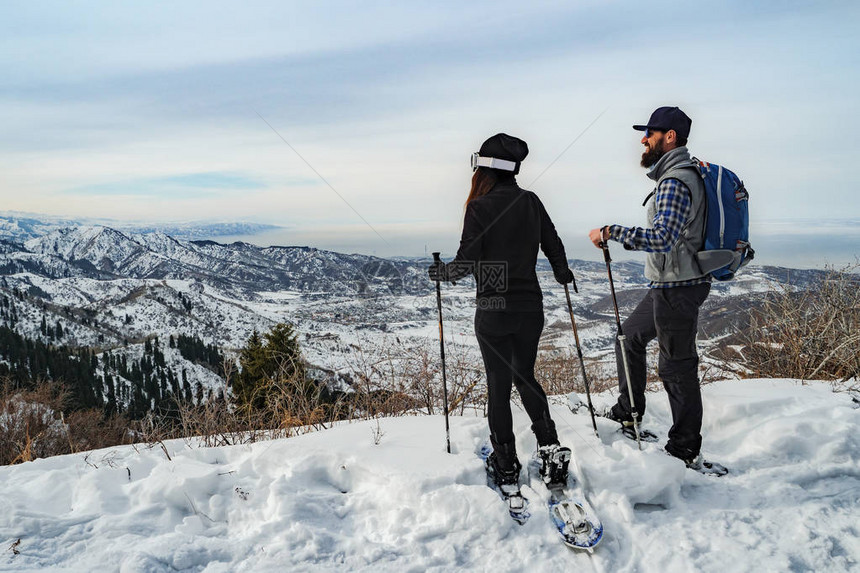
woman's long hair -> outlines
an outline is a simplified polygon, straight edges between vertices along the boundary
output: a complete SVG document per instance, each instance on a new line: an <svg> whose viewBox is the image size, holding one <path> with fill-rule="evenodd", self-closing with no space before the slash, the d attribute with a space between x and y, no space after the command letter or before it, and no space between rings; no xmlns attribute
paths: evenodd
<svg viewBox="0 0 860 573"><path fill-rule="evenodd" d="M466 202L466 206L473 200L490 192L498 181L498 176L494 170L482 167L479 167L473 175L471 189Z"/></svg>

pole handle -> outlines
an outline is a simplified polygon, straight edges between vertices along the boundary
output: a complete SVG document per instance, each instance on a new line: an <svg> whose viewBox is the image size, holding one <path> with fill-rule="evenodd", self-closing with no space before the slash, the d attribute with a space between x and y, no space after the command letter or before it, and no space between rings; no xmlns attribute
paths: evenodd
<svg viewBox="0 0 860 573"><path fill-rule="evenodd" d="M432 253L433 259L435 264L443 264L440 257L440 252L434 252ZM450 281L453 286L456 286L456 281ZM435 281L438 283L439 285L439 281Z"/></svg>
<svg viewBox="0 0 860 573"><path fill-rule="evenodd" d="M612 261L609 250L608 243L604 241L603 241L599 243L599 244L603 252L606 264L607 263L611 263Z"/></svg>

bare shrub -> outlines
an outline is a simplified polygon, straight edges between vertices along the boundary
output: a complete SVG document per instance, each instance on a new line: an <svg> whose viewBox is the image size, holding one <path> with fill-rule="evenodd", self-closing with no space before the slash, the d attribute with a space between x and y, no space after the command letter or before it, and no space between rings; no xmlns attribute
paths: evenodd
<svg viewBox="0 0 860 573"><path fill-rule="evenodd" d="M432 362L428 354L420 349L414 350L387 341L379 351L372 353L366 351L362 345L356 347L350 358L349 367L353 377L352 391L347 402L349 420L375 417L401 415L411 410L429 408L430 414L435 403Z"/></svg>
<svg viewBox="0 0 860 573"><path fill-rule="evenodd" d="M860 277L854 273L859 267L854 266L839 270L831 270L813 287L798 291L787 285L780 285L771 291L761 306L750 312L750 327L743 338L739 361L746 370L741 374L749 377L784 377L804 380L823 379L832 380L838 387L849 389L851 380L855 389L860 374Z"/></svg>
<svg viewBox="0 0 860 573"><path fill-rule="evenodd" d="M98 449L121 444L129 444L132 440L132 435L129 429L129 423L126 418L116 415L106 417L103 412L97 409L71 411L65 418L67 436L73 447L73 452Z"/></svg>
<svg viewBox="0 0 860 573"><path fill-rule="evenodd" d="M185 438L190 445L213 447L241 444L286 437L326 428L336 421L346 419L348 410L343 397L332 398L324 386L306 377L304 373L285 366L265 385L261 385L257 390L263 399L258 401L253 395L242 405L232 405L222 395L199 404L180 402L176 404L176 419L150 414L138 426L138 432L143 441L155 445L172 438Z"/></svg>
<svg viewBox="0 0 860 573"><path fill-rule="evenodd" d="M4 383L0 400L0 463L5 465L31 461L37 458L69 452L69 444L59 419L59 413L69 396L41 382L33 390L23 390L15 387L8 382Z"/></svg>
<svg viewBox="0 0 860 573"><path fill-rule="evenodd" d="M548 395L561 395L573 392L580 393L585 393L585 385L582 375L582 368L579 361L578 355L571 350L567 350L560 353L539 353L535 367L535 376ZM591 392L596 393L615 387L617 383L613 376L608 376L600 365L599 360L584 357L586 374Z"/></svg>
<svg viewBox="0 0 860 573"><path fill-rule="evenodd" d="M356 391L356 403L364 407L363 412L353 412L352 417L371 417L401 415L413 413L434 414L443 413L444 409L442 374L438 342L427 338L422 345L406 346L396 339L387 341L372 353L366 352L362 346L358 346L352 355L349 365L357 380L353 387ZM487 399L485 378L480 358L476 359L472 350L467 346L446 341L446 372L448 412L463 414L468 408L485 412Z"/></svg>
<svg viewBox="0 0 860 573"><path fill-rule="evenodd" d="M574 392L584 392L585 388L583 383L577 356L569 351L559 354L539 353L535 366L535 377L548 395L559 395ZM588 383L592 383L591 377Z"/></svg>
<svg viewBox="0 0 860 573"><path fill-rule="evenodd" d="M377 418L375 425L371 429L372 440L375 446L381 443L382 438L386 433L382 430L379 418Z"/></svg>
<svg viewBox="0 0 860 573"><path fill-rule="evenodd" d="M477 411L486 412L487 402L487 394L486 379L482 360L469 351L469 348L463 345L454 344L446 348L446 372L448 391L448 399L449 413L455 413L464 414L466 409L472 409ZM439 362L439 357L435 356L437 363Z"/></svg>
<svg viewBox="0 0 860 573"><path fill-rule="evenodd" d="M273 419L278 422L277 428L293 434L325 429L332 423L345 417L346 408L342 397L332 398L325 386L309 379L304 375L284 375L284 371L273 383L276 391L269 397L266 409L271 412Z"/></svg>
<svg viewBox="0 0 860 573"><path fill-rule="evenodd" d="M99 410L86 410L71 412L67 418L62 413L68 406L70 395L61 385L40 380L33 389L23 389L5 381L0 388L0 465L15 464L42 458L109 446L130 441L126 421L119 417L105 419Z"/></svg>

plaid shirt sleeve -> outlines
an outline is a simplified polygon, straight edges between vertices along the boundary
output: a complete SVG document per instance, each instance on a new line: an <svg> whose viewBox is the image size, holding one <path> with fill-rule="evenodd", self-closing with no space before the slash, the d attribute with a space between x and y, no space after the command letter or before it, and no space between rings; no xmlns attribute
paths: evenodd
<svg viewBox="0 0 860 573"><path fill-rule="evenodd" d="M627 227L612 224L609 228L609 235L611 239L622 243L625 249L652 252L669 252L678 240L681 231L690 214L691 206L691 193L687 186L677 179L669 178L663 181L656 190L656 211L651 228Z"/></svg>

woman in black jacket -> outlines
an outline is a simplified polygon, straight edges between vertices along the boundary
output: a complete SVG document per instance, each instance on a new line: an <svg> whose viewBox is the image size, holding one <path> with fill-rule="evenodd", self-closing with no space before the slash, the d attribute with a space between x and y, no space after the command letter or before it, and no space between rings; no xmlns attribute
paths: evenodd
<svg viewBox="0 0 860 573"><path fill-rule="evenodd" d="M472 158L473 174L471 191L467 200L464 224L459 250L452 262L431 265L429 273L432 280L454 281L473 273L477 283L477 308L475 318L475 329L486 370L488 387L488 418L493 452L487 462L498 486L517 484L521 467L516 454L510 403L512 383L516 386L530 419L538 443L544 480L556 482L566 479L570 450L559 446L555 425L550 415L546 394L535 379L534 370L539 340L544 324L542 296L535 269L539 246L550 261L556 280L563 284L573 281L563 245L542 203L534 193L521 189L514 178L528 153L528 146L523 140L504 134L497 134L486 141Z"/></svg>

